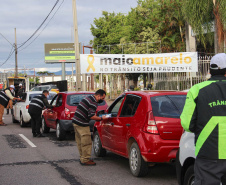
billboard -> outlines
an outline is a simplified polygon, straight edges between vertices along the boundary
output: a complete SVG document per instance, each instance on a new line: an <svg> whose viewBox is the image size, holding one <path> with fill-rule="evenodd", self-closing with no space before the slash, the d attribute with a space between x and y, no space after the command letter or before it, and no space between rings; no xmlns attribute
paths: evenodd
<svg viewBox="0 0 226 185"><path fill-rule="evenodd" d="M75 52L74 43L46 43L44 47L45 53L45 62L48 63L63 63L61 62L70 63L75 63Z"/></svg>
<svg viewBox="0 0 226 185"><path fill-rule="evenodd" d="M138 73L143 73L166 72L198 72L198 59L197 52L181 52L179 53L170 53L148 54L81 54L80 59L81 73Z"/></svg>

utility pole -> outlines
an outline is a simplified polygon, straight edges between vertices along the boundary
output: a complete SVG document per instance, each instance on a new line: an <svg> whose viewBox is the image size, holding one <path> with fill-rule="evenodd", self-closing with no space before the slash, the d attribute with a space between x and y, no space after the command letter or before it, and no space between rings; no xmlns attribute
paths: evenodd
<svg viewBox="0 0 226 185"><path fill-rule="evenodd" d="M77 17L76 0L72 0L73 17L74 27L74 39L75 51L75 55L76 63L75 61L76 69L76 91L81 91L81 82L80 65L80 60L79 45L78 32Z"/></svg>
<svg viewBox="0 0 226 185"><path fill-rule="evenodd" d="M16 32L16 27L15 30L15 78L19 77L18 76L18 69L17 56L17 45Z"/></svg>

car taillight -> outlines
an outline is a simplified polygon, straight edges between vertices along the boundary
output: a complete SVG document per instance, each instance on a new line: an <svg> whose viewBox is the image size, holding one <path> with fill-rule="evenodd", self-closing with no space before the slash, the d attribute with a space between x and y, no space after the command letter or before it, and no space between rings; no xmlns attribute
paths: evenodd
<svg viewBox="0 0 226 185"><path fill-rule="evenodd" d="M64 112L65 112L66 117L70 118L70 113L69 109L65 108Z"/></svg>
<svg viewBox="0 0 226 185"><path fill-rule="evenodd" d="M147 122L144 127L144 131L149 132L147 133L158 134L159 133L157 127L156 123L154 119L153 112L151 111L149 112L148 113L148 118Z"/></svg>
<svg viewBox="0 0 226 185"><path fill-rule="evenodd" d="M26 109L30 108L29 107L29 105L26 105Z"/></svg>

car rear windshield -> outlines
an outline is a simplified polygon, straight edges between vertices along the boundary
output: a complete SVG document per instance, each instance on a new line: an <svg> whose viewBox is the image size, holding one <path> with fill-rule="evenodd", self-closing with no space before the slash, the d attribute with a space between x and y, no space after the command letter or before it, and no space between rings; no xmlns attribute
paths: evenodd
<svg viewBox="0 0 226 185"><path fill-rule="evenodd" d="M35 94L30 94L29 97L29 101L31 101L33 97L37 96L38 95L42 95L39 93ZM50 93L49 94L49 95L47 99L48 100L52 100L53 98L56 94Z"/></svg>
<svg viewBox="0 0 226 185"><path fill-rule="evenodd" d="M77 106L80 102L81 100L88 96L93 95L91 94L75 94L73 95L68 95L67 98L67 104L70 106ZM98 106L102 106L106 104L106 103L105 99L102 103L98 103Z"/></svg>
<svg viewBox="0 0 226 185"><path fill-rule="evenodd" d="M40 95L42 94L39 93L37 94L30 94L29 97L29 101L31 101L35 96Z"/></svg>
<svg viewBox="0 0 226 185"><path fill-rule="evenodd" d="M175 118L179 118L181 114L182 113L186 98L186 95L168 95L164 96L161 96L151 97L151 101L152 109L154 116L159 117L166 117Z"/></svg>
<svg viewBox="0 0 226 185"><path fill-rule="evenodd" d="M77 106L80 102L80 101L86 97L92 95L90 94L71 94L73 95L68 95L67 98L67 104L70 106Z"/></svg>
<svg viewBox="0 0 226 185"><path fill-rule="evenodd" d="M58 87L56 86L51 86L51 89L58 89Z"/></svg>

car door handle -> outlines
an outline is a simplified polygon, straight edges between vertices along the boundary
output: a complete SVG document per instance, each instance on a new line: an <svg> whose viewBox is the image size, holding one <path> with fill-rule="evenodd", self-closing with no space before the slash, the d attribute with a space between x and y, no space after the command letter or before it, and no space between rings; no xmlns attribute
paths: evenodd
<svg viewBox="0 0 226 185"><path fill-rule="evenodd" d="M113 122L110 123L113 127L114 123Z"/></svg>
<svg viewBox="0 0 226 185"><path fill-rule="evenodd" d="M127 124L125 125L129 127L130 125L131 124Z"/></svg>

